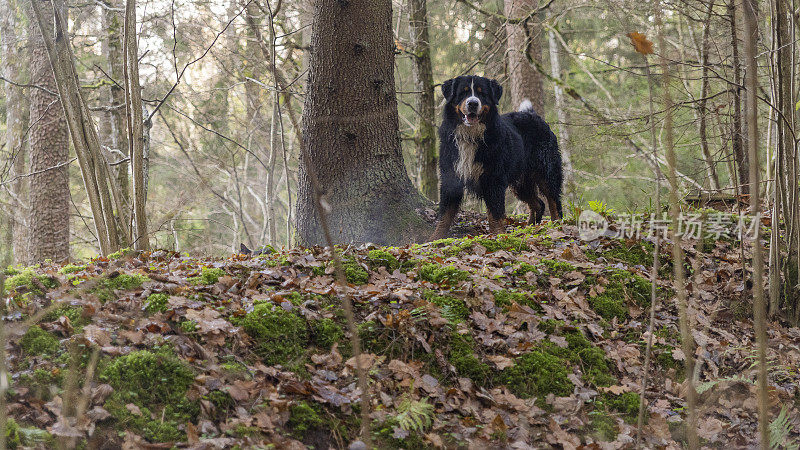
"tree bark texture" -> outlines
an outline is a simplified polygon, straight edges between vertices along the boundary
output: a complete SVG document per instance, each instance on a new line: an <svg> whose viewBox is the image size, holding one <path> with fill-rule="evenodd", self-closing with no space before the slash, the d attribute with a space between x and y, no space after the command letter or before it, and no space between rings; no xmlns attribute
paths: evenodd
<svg viewBox="0 0 800 450"><path fill-rule="evenodd" d="M68 128L81 170L85 188L90 204L101 254L108 254L119 248L119 244L111 192L108 185L109 175L107 163L103 157L100 143L90 111L80 91L79 82L75 67L75 59L68 39L63 8L53 9L50 1L31 1L34 20L40 30L47 30L52 23L55 28L53 34L48 32L42 36L52 69ZM54 13L55 17L49 20L47 16ZM115 193L115 202L119 205L118 197Z"/></svg>
<svg viewBox="0 0 800 450"><path fill-rule="evenodd" d="M432 70L426 0L408 0L412 61L412 69L415 86L416 96L417 130L415 136L415 145L419 171L420 189L423 195L429 199L436 201L438 197L438 191L436 121L434 99L434 87Z"/></svg>
<svg viewBox="0 0 800 450"><path fill-rule="evenodd" d="M126 0L123 40L123 52L125 63L125 86L128 130L129 150L131 161L133 187L134 249L144 251L149 250L149 237L147 229L145 172L144 159L144 129L142 103L138 64L138 48L136 30L136 7L135 0Z"/></svg>
<svg viewBox="0 0 800 450"><path fill-rule="evenodd" d="M748 156L745 150L744 135L743 136L741 81L742 76L741 61L739 54L739 48L738 29L736 13L736 0L731 0L728 6L728 10L731 30L732 66L734 83L732 87L734 93L733 97L732 127L731 131L732 137L732 148L737 167L737 174L740 187L741 193L745 194L749 192L749 171Z"/></svg>
<svg viewBox="0 0 800 450"><path fill-rule="evenodd" d="M325 239L315 204L315 195L321 195L332 237L335 243L367 242L395 244L417 240L431 232L430 227L415 211L422 201L405 172L399 141L398 116L393 67L394 59L391 0L317 0L314 15L308 88L303 115L303 145L300 170L297 210L297 231L300 242L306 245L325 245Z"/></svg>
<svg viewBox="0 0 800 450"><path fill-rule="evenodd" d="M559 147L561 151L564 173L564 185L568 194L573 193L575 188L574 171L573 171L567 112L564 92L562 87L554 83L554 103L558 124L558 136ZM558 44L555 35L554 31L548 31L549 54L551 66L551 73L554 78L562 78L561 67L561 57Z"/></svg>
<svg viewBox="0 0 800 450"><path fill-rule="evenodd" d="M715 191L719 191L720 187L715 163L710 152L708 139L707 128L708 117L707 100L710 88L709 77L709 58L710 46L709 42L711 25L711 21L713 10L713 3L709 3L702 37L701 60L702 69L701 92L700 99L698 104L699 122L699 130L701 149L705 164L708 172L710 188Z"/></svg>
<svg viewBox="0 0 800 450"><path fill-rule="evenodd" d="M28 123L30 103L22 88L9 82L5 82L4 87L6 110L6 133L5 140L6 150L12 162L11 178L26 174L26 160L27 148L25 139ZM26 73L22 50L23 43L18 33L20 18L17 1L11 0L0 0L0 73L8 80L18 83L26 82ZM24 263L27 257L29 204L28 200L28 179L23 176L13 181L10 186L12 207L8 215L11 237L11 248L14 261L18 263Z"/></svg>
<svg viewBox="0 0 800 450"><path fill-rule="evenodd" d="M775 59L776 85L776 101L779 112L777 119L776 165L775 176L779 195L775 196L774 202L780 202L786 224L785 246L777 251L785 250L787 258L778 258L784 275L783 290L783 302L780 306L780 310L787 319L795 325L800 323L800 292L797 286L800 279L800 249L798 245L800 232L797 214L798 207L797 178L798 169L795 142L795 103L792 93L793 79L792 61L795 48L792 44L790 12L791 6L788 0L775 0L775 15L774 26L776 55ZM774 314L778 312L779 304L772 304L770 313ZM774 276L774 280L779 281L781 276Z"/></svg>
<svg viewBox="0 0 800 450"><path fill-rule="evenodd" d="M538 16L534 15L528 21L530 32L531 45L528 45L523 23L516 24L510 22L506 24L508 48L508 66L509 84L513 109L517 109L522 101L526 99L531 101L536 112L544 118L544 102L543 81L541 76L528 62L525 52L530 50L532 58L538 62L542 62L542 45L541 41L542 31ZM505 15L510 18L517 19L525 18L538 7L536 0L505 0Z"/></svg>
<svg viewBox="0 0 800 450"><path fill-rule="evenodd" d="M109 109L107 118L110 131L107 142L109 147L114 150L114 157L109 161L116 162L129 156L128 149L127 125L125 112L124 69L123 47L122 40L123 17L119 10L124 4L119 0L108 0L108 5L112 8L102 8L102 15L103 25L106 32L104 45L107 45L108 70L114 82L109 87L107 98ZM122 201L126 207L120 211L122 223L129 224L131 220L131 207L129 175L129 162L117 165L114 170ZM125 236L122 245L128 246L131 236Z"/></svg>
<svg viewBox="0 0 800 450"><path fill-rule="evenodd" d="M35 87L30 90L30 109L31 127L29 133L30 169L33 174L30 178L30 187L29 262L37 262L46 259L61 261L69 259L69 217L70 197L66 162L68 157L69 143L67 124L59 96L53 94L57 91L56 82L40 28L35 20L31 20L29 29L30 49L30 79L43 90ZM53 34L53 12L50 1L42 3L45 33ZM53 4L65 13L64 1L56 0Z"/></svg>

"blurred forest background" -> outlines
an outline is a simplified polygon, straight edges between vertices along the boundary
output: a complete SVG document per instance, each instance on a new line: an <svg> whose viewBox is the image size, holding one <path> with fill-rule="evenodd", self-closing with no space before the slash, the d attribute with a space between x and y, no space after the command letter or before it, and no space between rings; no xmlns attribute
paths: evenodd
<svg viewBox="0 0 800 450"><path fill-rule="evenodd" d="M123 230L117 239L119 246L128 246L137 226L131 218L135 196L147 211L146 230L152 246L215 256L238 251L239 244L291 246L298 182L300 122L304 100L312 17L311 0L211 0L144 0L135 7L135 33L123 33L126 4L120 0L54 1L64 16L80 92L95 123L103 160L111 176L112 195ZM442 103L440 82L461 74L478 74L497 79L507 88L500 111L515 110L520 95L530 98L553 128L568 159L565 205L599 200L620 212L651 209L656 163L652 155L651 124L660 144L664 109L656 102L651 123L647 73L660 70L635 50L626 34L637 31L654 40L654 15L650 3L624 0L544 1L394 0L392 5L399 126L405 164L412 182L435 202L435 178L431 187L436 141L429 128L438 124ZM4 95L0 99L0 199L4 256L18 262L35 261L43 238L50 249L62 245L70 258L82 258L100 252L90 194L104 189L87 189L80 155L69 138L42 40L33 12L25 0L0 0L1 56ZM742 86L744 80L742 11L735 0L677 0L663 3L667 58L671 65L678 174L682 194L733 195L748 188ZM776 48L789 58L796 51L792 42L795 15L787 12L785 0L760 1L758 52L762 175L770 196L775 150L786 142L794 155L793 130L794 101L784 101L775 79L788 76L786 98L797 99L793 71L779 73ZM141 162L130 157L126 117L142 121ZM137 75L141 86L141 118L125 97ZM50 2L41 2L45 25L52 25ZM424 69L425 41L430 44L430 75ZM789 104L789 118L780 112L780 101ZM526 210L510 201L510 212L522 213ZM138 54L138 67L125 57Z"/></svg>

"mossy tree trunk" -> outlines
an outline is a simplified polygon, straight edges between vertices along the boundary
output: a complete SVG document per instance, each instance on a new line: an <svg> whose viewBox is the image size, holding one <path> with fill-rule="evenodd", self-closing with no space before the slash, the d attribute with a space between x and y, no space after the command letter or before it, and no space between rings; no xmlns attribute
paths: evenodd
<svg viewBox="0 0 800 450"><path fill-rule="evenodd" d="M391 2L387 0L316 0L314 14L308 88L303 115L303 150L305 157L301 158L297 212L297 232L301 243L307 245L322 245L327 244L315 206L315 195L321 194L332 238L336 243L369 242L394 244L419 240L430 233L430 226L414 211L423 201L405 172L399 141L398 116L393 67L394 55Z"/></svg>

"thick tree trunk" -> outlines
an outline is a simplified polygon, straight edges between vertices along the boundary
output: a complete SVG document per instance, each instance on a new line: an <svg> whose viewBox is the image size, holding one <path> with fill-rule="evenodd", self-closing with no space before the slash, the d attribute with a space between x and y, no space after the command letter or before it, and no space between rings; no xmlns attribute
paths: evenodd
<svg viewBox="0 0 800 450"><path fill-rule="evenodd" d="M517 109L522 101L526 99L531 101L535 110L539 115L544 116L544 102L543 81L541 75L527 62L526 51L532 51L531 57L538 62L542 62L542 31L538 16L534 16L528 21L531 39L530 46L527 40L523 24L507 23L506 25L508 48L508 69L510 90L513 109ZM536 0L505 0L505 15L510 18L517 19L523 19L538 7Z"/></svg>
<svg viewBox="0 0 800 450"><path fill-rule="evenodd" d="M415 145L419 171L420 189L423 195L434 201L438 199L438 187L435 114L433 77L431 59L426 0L408 0L413 75L416 94L417 131L415 137Z"/></svg>
<svg viewBox="0 0 800 450"><path fill-rule="evenodd" d="M47 52L64 114L80 166L85 188L90 204L101 254L108 254L120 247L117 231L114 225L115 218L111 196L112 192L108 189L109 174L108 167L102 155L101 147L91 114L81 93L75 66L75 59L67 39L66 22L62 8L55 8L55 17L46 17L53 14L52 3L45 0L32 2L33 19L39 30L45 30L46 34L42 35L42 41ZM56 27L52 36L48 29L51 23Z"/></svg>
<svg viewBox="0 0 800 450"><path fill-rule="evenodd" d="M28 123L30 103L22 88L9 82L22 83L26 81L25 65L22 59L22 43L17 33L20 19L15 0L0 0L0 37L1 41L0 58L0 73L8 80L4 84L6 111L6 148L12 162L11 178L26 174L26 157L27 151L25 139ZM20 177L11 183L10 189L12 208L8 215L11 237L11 248L14 261L22 264L27 256L29 203L26 199L28 198L28 181L26 177Z"/></svg>
<svg viewBox="0 0 800 450"><path fill-rule="evenodd" d="M315 208L315 195L321 195L332 238L336 243L367 242L394 244L418 240L430 232L430 228L414 210L423 202L405 172L399 141L398 116L393 67L394 59L394 46L391 27L392 15L390 0L316 0L308 87L303 117L303 143L297 211L297 232L301 243L308 245L325 245L325 240L318 213Z"/></svg>
<svg viewBox="0 0 800 450"><path fill-rule="evenodd" d="M30 77L41 89L33 87L30 91L30 110L31 126L29 134L30 160L30 171L35 174L30 177L30 195L31 211L29 227L29 262L41 261L48 258L58 262L69 258L69 201L70 197L66 162L68 157L69 146L67 124L59 97L53 93L57 92L56 82L40 28L35 20L31 20L29 29L30 49ZM44 28L48 34L53 35L53 13L51 5L48 1L42 8ZM66 12L63 1L56 0L54 4L61 11Z"/></svg>

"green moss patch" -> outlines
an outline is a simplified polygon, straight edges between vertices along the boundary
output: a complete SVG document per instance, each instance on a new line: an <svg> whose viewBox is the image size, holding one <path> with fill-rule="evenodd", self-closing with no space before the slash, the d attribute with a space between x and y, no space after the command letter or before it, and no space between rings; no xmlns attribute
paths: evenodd
<svg viewBox="0 0 800 450"><path fill-rule="evenodd" d="M593 297L587 298L591 307L602 317L607 320L611 320L616 317L620 320L628 318L628 309L625 302L629 300L642 307L650 306L651 283L642 277L627 271L615 269L611 271L603 292Z"/></svg>
<svg viewBox="0 0 800 450"><path fill-rule="evenodd" d="M44 293L47 289L51 289L57 287L59 283L56 279L45 275L38 275L35 271L35 267L29 267L18 269L9 268L6 272L14 273L5 280L5 290L9 292L20 291L21 294L30 294L38 296L44 295Z"/></svg>
<svg viewBox="0 0 800 450"><path fill-rule="evenodd" d="M514 267L513 274L516 276L525 276L527 273L532 272L537 275L541 273L539 269L535 266L531 264L523 262L519 264L515 269Z"/></svg>
<svg viewBox="0 0 800 450"><path fill-rule="evenodd" d="M166 312L167 310L169 295L165 293L155 293L148 296L145 300L145 310L150 313L161 312Z"/></svg>
<svg viewBox="0 0 800 450"><path fill-rule="evenodd" d="M130 248L123 248L116 252L110 254L106 257L110 260L114 260L132 256L136 253L135 252L134 250Z"/></svg>
<svg viewBox="0 0 800 450"><path fill-rule="evenodd" d="M114 387L114 392L106 402L105 407L122 427L128 427L135 430L149 440L155 442L176 441L186 439L183 427L187 422L195 420L200 411L197 403L188 399L186 394L194 380L194 374L190 367L170 351L163 349L157 352L137 351L114 359L100 372L100 379ZM129 407L131 403L135 408Z"/></svg>
<svg viewBox="0 0 800 450"><path fill-rule="evenodd" d="M548 394L552 393L558 396L567 396L573 392L574 384L567 378L572 371L569 365L565 365L562 359L542 349L537 349L516 358L514 365L503 370L500 375L500 381L504 384L516 395L523 398L536 397L541 400Z"/></svg>
<svg viewBox="0 0 800 450"><path fill-rule="evenodd" d="M620 413L626 422L633 424L637 421L640 405L640 397L638 393L632 392L627 392L620 395L606 394L606 400L607 404L611 409Z"/></svg>
<svg viewBox="0 0 800 450"><path fill-rule="evenodd" d="M45 331L37 325L32 325L22 337L20 341L20 346L25 353L32 356L49 355L56 353L59 347L59 342L57 338L51 334Z"/></svg>
<svg viewBox="0 0 800 450"><path fill-rule="evenodd" d="M353 262L344 264L345 277L346 277L348 283L358 285L362 285L367 283L369 278L368 272L362 267L356 263Z"/></svg>
<svg viewBox="0 0 800 450"><path fill-rule="evenodd" d="M53 322L59 320L59 318L63 316L69 319L71 325L76 329L77 329L91 322L90 318L84 316L82 307L63 304L51 310L42 317L42 322Z"/></svg>
<svg viewBox="0 0 800 450"><path fill-rule="evenodd" d="M608 259L612 259L624 262L629 265L639 265L647 267L652 266L653 262L653 258L654 244L644 241L637 241L629 245L622 242L620 244L603 252L602 255Z"/></svg>
<svg viewBox="0 0 800 450"><path fill-rule="evenodd" d="M96 286L89 291L93 293L104 303L108 301L116 299L115 291L122 290L131 290L139 287L145 282L150 280L146 276L134 273L130 274L120 273L115 276L110 278L103 278L99 280Z"/></svg>
<svg viewBox="0 0 800 450"><path fill-rule="evenodd" d="M387 251L385 250L379 250L378 249L369 251L368 255L368 259L372 267L386 267L387 270L391 272L396 269L400 268L400 264L396 257Z"/></svg>
<svg viewBox="0 0 800 450"><path fill-rule="evenodd" d="M548 259L545 258L540 261L540 263L547 275L555 277L560 277L569 272L575 271L577 269L573 265L565 262Z"/></svg>
<svg viewBox="0 0 800 450"><path fill-rule="evenodd" d="M291 367L297 364L299 359L304 353L309 342L309 331L305 319L272 303L263 303L255 306L253 310L241 319L239 324L254 341L254 351L266 364L271 365L281 364L287 367Z"/></svg>
<svg viewBox="0 0 800 450"><path fill-rule="evenodd" d="M443 295L437 295L430 291L426 291L423 296L429 301L441 308L441 315L453 324L461 323L469 317L470 311L464 300L455 297Z"/></svg>
<svg viewBox="0 0 800 450"><path fill-rule="evenodd" d="M341 341L344 337L344 329L332 319L328 318L324 318L322 319L311 323L311 335L314 342L318 347L325 350L329 350L333 344Z"/></svg>
<svg viewBox="0 0 800 450"><path fill-rule="evenodd" d="M594 434L604 441L614 441L618 434L618 427L615 419L603 410L596 410L589 413Z"/></svg>
<svg viewBox="0 0 800 450"><path fill-rule="evenodd" d="M59 272L60 273L65 275L79 272L83 271L88 267L85 265L84 265L67 264L60 269Z"/></svg>
<svg viewBox="0 0 800 450"><path fill-rule="evenodd" d="M512 252L526 251L530 249L520 232L512 234L501 234L491 237L483 237L452 239L444 239L432 242L430 245L437 248L443 248L446 255L457 255L465 251L471 251L475 245L481 245L489 252L504 250Z"/></svg>
<svg viewBox="0 0 800 450"><path fill-rule="evenodd" d="M212 285L218 282L219 278L225 275L225 271L219 268L203 267L199 275L193 277L189 277L187 281L194 285Z"/></svg>
<svg viewBox="0 0 800 450"><path fill-rule="evenodd" d="M321 407L317 404L312 405L304 400L295 404L290 407L290 416L287 425L291 430L297 433L302 434L309 430L321 427L325 423L321 413Z"/></svg>
<svg viewBox="0 0 800 450"><path fill-rule="evenodd" d="M419 277L424 280L439 284L455 284L461 281L467 280L470 276L468 272L460 270L453 266L444 266L434 263L429 263L420 267L419 272Z"/></svg>
<svg viewBox="0 0 800 450"><path fill-rule="evenodd" d="M537 311L542 311L542 309L538 302L532 297L530 293L504 289L494 291L494 299L495 305L504 309L504 310L508 310L512 305L514 303L527 306Z"/></svg>
<svg viewBox="0 0 800 450"><path fill-rule="evenodd" d="M453 332L450 336L448 359L456 370L459 376L467 377L480 386L488 386L492 377L492 368L486 363L481 360L476 354L476 344L474 340L470 335L466 335Z"/></svg>

